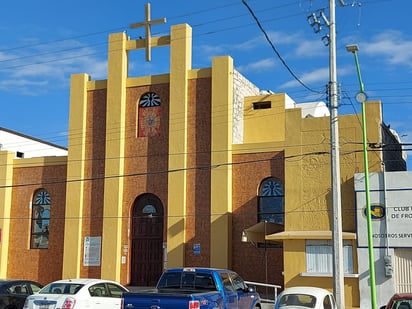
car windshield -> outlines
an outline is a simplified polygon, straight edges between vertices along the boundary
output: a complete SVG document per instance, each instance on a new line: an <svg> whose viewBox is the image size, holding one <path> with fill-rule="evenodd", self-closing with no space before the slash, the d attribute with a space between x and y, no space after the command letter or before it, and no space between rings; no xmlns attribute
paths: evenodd
<svg viewBox="0 0 412 309"><path fill-rule="evenodd" d="M73 295L77 293L81 288L84 284L72 283L52 283L42 288L39 292L39 294L69 294Z"/></svg>
<svg viewBox="0 0 412 309"><path fill-rule="evenodd" d="M305 308L315 308L316 302L316 297L312 295L304 294L287 294L282 296L282 297L279 301L279 307L284 308L291 307L295 307L297 306Z"/></svg>
<svg viewBox="0 0 412 309"><path fill-rule="evenodd" d="M396 300L393 304L391 308L396 309L411 309L412 307L412 300L410 299L399 299L401 300Z"/></svg>

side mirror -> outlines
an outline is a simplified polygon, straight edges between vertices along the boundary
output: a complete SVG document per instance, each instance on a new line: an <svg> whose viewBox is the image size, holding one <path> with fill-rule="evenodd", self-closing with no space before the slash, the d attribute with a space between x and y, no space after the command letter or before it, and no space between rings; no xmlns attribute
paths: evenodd
<svg viewBox="0 0 412 309"><path fill-rule="evenodd" d="M249 286L248 284L247 288L247 292L252 293L256 292L256 286L255 285L251 285Z"/></svg>

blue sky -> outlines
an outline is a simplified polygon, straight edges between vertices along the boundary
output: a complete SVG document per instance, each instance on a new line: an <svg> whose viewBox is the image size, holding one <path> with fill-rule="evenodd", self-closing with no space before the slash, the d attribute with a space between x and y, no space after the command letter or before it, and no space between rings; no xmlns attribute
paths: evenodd
<svg viewBox="0 0 412 309"><path fill-rule="evenodd" d="M0 126L55 143L63 146L67 146L70 74L89 73L92 79L107 79L107 40L110 33L126 31L132 38L145 37L144 29L130 29L130 24L144 21L146 1L135 0L41 1L0 1ZM359 48L358 56L365 89L369 99L382 100L384 122L397 131L404 143L412 143L412 35L410 15L412 2L408 0L368 0L362 1L336 0L337 60L337 72L342 96L338 114L360 113L361 108L354 98L359 89L354 58L344 47L349 44L357 44ZM151 4L151 19L167 18L166 24L152 26L152 36L167 35L172 24L188 23L193 29L193 68L209 67L213 56L229 55L234 58L235 67L247 78L260 88L278 92L285 92L297 102L320 100L326 101L326 95L310 91L297 82L270 45L245 5L239 0L218 0L198 1L180 0L166 1L152 0ZM308 15L322 13L329 19L329 0L246 0L255 14L276 50L290 70L311 90L324 91L329 79L329 49L324 45L322 37L328 33L327 25L317 34L309 24ZM144 51L134 51L130 56L130 75L135 76L168 73L168 47L152 49L152 62L146 62ZM408 158L412 167L412 152Z"/></svg>

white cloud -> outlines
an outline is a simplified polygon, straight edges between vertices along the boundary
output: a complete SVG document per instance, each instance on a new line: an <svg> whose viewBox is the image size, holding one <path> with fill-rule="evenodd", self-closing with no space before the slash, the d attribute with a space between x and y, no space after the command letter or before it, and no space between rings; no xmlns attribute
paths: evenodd
<svg viewBox="0 0 412 309"><path fill-rule="evenodd" d="M292 33L282 32L267 32L270 38L275 47L285 45L289 46L288 50L288 54L293 54L299 57L306 57L323 56L328 54L328 49L322 42L320 38L317 38L312 40L308 40L306 34L299 32ZM282 54L283 51L277 50Z"/></svg>
<svg viewBox="0 0 412 309"><path fill-rule="evenodd" d="M325 85L329 82L329 77L330 71L328 66L323 68L319 68L309 72L302 73L301 75L297 74L298 78L305 84L310 88L312 84L316 84L322 81ZM344 66L342 67L338 67L338 79L343 76L353 73L353 68L350 66ZM279 88L282 89L293 88L302 85L296 80L294 79L280 85Z"/></svg>
<svg viewBox="0 0 412 309"><path fill-rule="evenodd" d="M18 79L7 79L5 80L0 80L0 88L2 91L13 92L17 92L21 94L26 95L32 96L37 94L41 92L44 93L47 88L48 82L47 80L43 80L39 81L40 80Z"/></svg>
<svg viewBox="0 0 412 309"><path fill-rule="evenodd" d="M35 81L24 79L21 79L17 80L4 80L0 81L0 87L9 87L14 85L15 86L38 86L42 86L47 85L47 82L45 81Z"/></svg>
<svg viewBox="0 0 412 309"><path fill-rule="evenodd" d="M301 81L306 84L316 83L322 81L325 83L329 78L329 68L325 67L326 68L321 68L308 72L304 73L299 76L298 74L298 76ZM292 88L298 86L300 86L300 83L296 80L292 80L290 81L285 83L279 86L280 89Z"/></svg>
<svg viewBox="0 0 412 309"><path fill-rule="evenodd" d="M243 51L248 51L253 50L262 46L262 43L263 41L261 36L259 36L243 42L229 46L228 47L234 50Z"/></svg>
<svg viewBox="0 0 412 309"><path fill-rule="evenodd" d="M245 73L253 71L254 72L260 72L269 70L276 66L276 62L274 58L265 58L267 59L262 59L255 62L250 63L236 67L240 72Z"/></svg>
<svg viewBox="0 0 412 309"><path fill-rule="evenodd" d="M199 48L203 54L209 55L209 57L225 54L232 54L236 52L246 52L264 48L270 50L271 46L263 34L260 34L250 39L238 43L217 45L201 45ZM268 31L267 34L271 42L277 50L278 46L293 45L297 46L297 49L289 48L288 52L296 50L294 54L302 55L310 53L318 55L320 49L316 50L312 46L311 50L305 50L306 46L310 46L313 42L305 40L303 35L300 33L291 33L272 31ZM282 55L282 50L278 52ZM321 42L319 45L323 46ZM275 53L273 57L276 57Z"/></svg>
<svg viewBox="0 0 412 309"><path fill-rule="evenodd" d="M299 40L297 46L295 50L295 54L300 57L315 57L328 55L329 51L329 49L319 40Z"/></svg>
<svg viewBox="0 0 412 309"><path fill-rule="evenodd" d="M371 56L384 56L387 61L391 64L396 65L403 65L412 68L412 40L405 38L401 32L397 31L386 31L374 37L369 41L364 42L360 48L362 52Z"/></svg>
<svg viewBox="0 0 412 309"><path fill-rule="evenodd" d="M289 33L277 31L268 31L267 33L270 39L275 46L278 45L294 45L303 39L303 35L302 34L297 32L293 33Z"/></svg>
<svg viewBox="0 0 412 309"><path fill-rule="evenodd" d="M198 48L203 55L205 55L206 59L208 59L208 60L215 56L221 55L225 53L225 47L221 45L202 45L198 47Z"/></svg>
<svg viewBox="0 0 412 309"><path fill-rule="evenodd" d="M21 94L31 94L48 92L46 88L41 86L47 84L50 89L54 89L68 86L71 74L83 73L87 73L91 75L95 78L102 78L107 75L107 64L106 59L99 61L97 50L84 46L77 41L71 40L56 43L52 46L44 45L35 45L12 52L6 55L2 53L2 59L9 59L0 63L3 74L0 74L1 83L0 88L6 91L10 91L17 92ZM107 57L105 55L101 58Z"/></svg>

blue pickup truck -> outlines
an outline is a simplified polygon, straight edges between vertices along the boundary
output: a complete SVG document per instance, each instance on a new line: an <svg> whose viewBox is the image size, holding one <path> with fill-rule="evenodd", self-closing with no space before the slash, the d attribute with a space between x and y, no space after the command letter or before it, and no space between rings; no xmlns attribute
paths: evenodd
<svg viewBox="0 0 412 309"><path fill-rule="evenodd" d="M248 286L238 274L230 270L210 268L173 268L164 271L159 280L155 289L123 293L122 305L122 309L174 309L178 308L199 309L254 309L261 308L260 298L254 286Z"/></svg>

